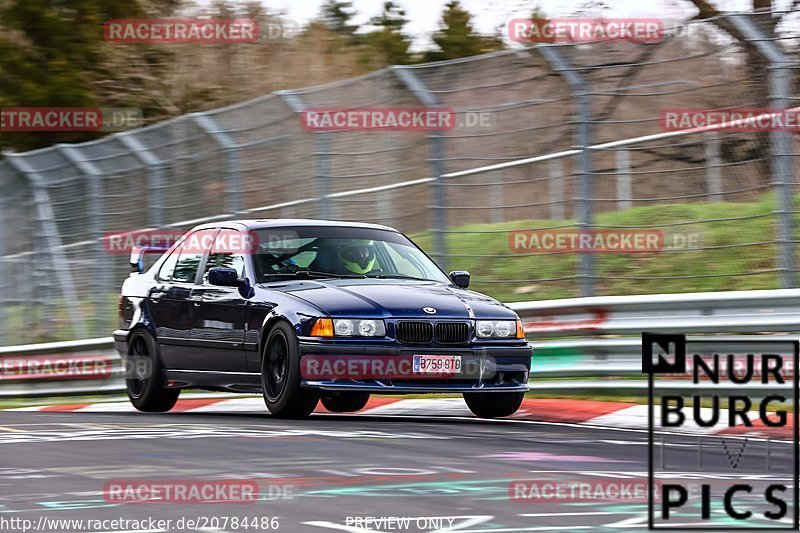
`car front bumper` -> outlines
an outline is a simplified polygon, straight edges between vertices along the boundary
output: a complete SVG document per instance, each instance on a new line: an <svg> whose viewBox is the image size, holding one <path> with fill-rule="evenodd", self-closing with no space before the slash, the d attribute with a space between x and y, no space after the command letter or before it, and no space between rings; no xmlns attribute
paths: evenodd
<svg viewBox="0 0 800 533"><path fill-rule="evenodd" d="M406 363L405 368L409 369L414 355L461 355L462 371L446 377L430 376L406 372L390 375L356 375L338 374L334 376L308 376L301 373L303 387L332 391L360 391L374 393L416 393L507 392L526 392L531 363L532 349L531 345L507 346L436 347L422 346L383 346L332 344L305 339L301 339L299 345L302 370L305 358L330 358L334 360L370 359L384 361L394 368L401 368L401 361Z"/></svg>
<svg viewBox="0 0 800 533"><path fill-rule="evenodd" d="M129 330L123 330L119 329L114 331L112 335L114 342L114 346L118 353L122 356L127 355L127 343L129 334Z"/></svg>

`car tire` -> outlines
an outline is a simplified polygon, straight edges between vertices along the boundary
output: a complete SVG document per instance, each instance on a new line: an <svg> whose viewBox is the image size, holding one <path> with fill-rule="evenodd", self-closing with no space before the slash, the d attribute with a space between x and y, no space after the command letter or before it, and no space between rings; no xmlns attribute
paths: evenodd
<svg viewBox="0 0 800 533"><path fill-rule="evenodd" d="M313 412L319 401L319 395L317 391L301 388L299 349L295 333L287 322L279 322L272 329L268 335L262 353L262 362L261 381L264 400L269 411L276 417L294 419L305 418Z"/></svg>
<svg viewBox="0 0 800 533"><path fill-rule="evenodd" d="M519 408L524 397L525 392L505 392L501 393L464 393L463 395L466 403L472 413L481 418L495 418L507 416L514 414Z"/></svg>
<svg viewBox="0 0 800 533"><path fill-rule="evenodd" d="M341 392L328 396L324 396L321 401L324 407L329 411L335 413L340 413L355 412L359 411L365 407L370 397L370 393L360 392Z"/></svg>
<svg viewBox="0 0 800 533"><path fill-rule="evenodd" d="M142 328L132 332L128 340L128 352L125 363L126 388L129 399L136 409L143 412L167 412L174 406L178 399L181 389L167 389L166 385L163 366L160 360L157 343L150 333Z"/></svg>

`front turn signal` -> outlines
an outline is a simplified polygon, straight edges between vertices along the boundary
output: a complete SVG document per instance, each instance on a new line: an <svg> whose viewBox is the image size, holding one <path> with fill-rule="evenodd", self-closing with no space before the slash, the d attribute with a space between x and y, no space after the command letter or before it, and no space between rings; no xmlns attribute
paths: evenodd
<svg viewBox="0 0 800 533"><path fill-rule="evenodd" d="M334 337L333 321L329 318L318 318L312 327L311 331L310 336L315 337Z"/></svg>
<svg viewBox="0 0 800 533"><path fill-rule="evenodd" d="M521 319L518 318L516 321L516 338L520 339L524 339L525 337L525 333L523 325Z"/></svg>

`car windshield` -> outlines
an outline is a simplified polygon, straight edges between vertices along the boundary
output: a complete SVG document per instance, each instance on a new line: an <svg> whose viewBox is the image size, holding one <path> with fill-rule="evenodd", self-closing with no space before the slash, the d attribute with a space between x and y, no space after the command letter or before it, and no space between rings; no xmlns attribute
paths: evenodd
<svg viewBox="0 0 800 533"><path fill-rule="evenodd" d="M366 228L328 227L303 227L299 228L272 228L255 231L255 248L253 259L257 281L262 283L283 280L290 277L335 278L413 279L448 282L448 278L425 254L403 235L394 231Z"/></svg>

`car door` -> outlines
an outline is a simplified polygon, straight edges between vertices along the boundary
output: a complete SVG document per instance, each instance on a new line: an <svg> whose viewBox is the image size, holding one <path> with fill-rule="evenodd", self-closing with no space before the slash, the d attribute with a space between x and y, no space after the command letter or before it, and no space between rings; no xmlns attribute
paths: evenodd
<svg viewBox="0 0 800 533"><path fill-rule="evenodd" d="M151 290L147 300L154 325L163 363L169 369L186 369L191 360L192 349L190 343L192 304L190 300L200 264L205 253L196 244L206 238L213 238L216 230L203 229L188 235L162 265L157 276L157 282Z"/></svg>
<svg viewBox="0 0 800 533"><path fill-rule="evenodd" d="M193 350L193 368L210 371L241 372L248 371L244 347L245 330L247 326L248 300L244 298L237 287L223 287L211 285L208 281L208 272L215 267L225 267L235 269L240 277L245 276L245 258L241 250L232 249L227 243L236 242L236 239L229 239L231 232L238 233L236 229L222 228L214 240L214 244L206 262L201 282L192 291L192 316L191 343Z"/></svg>

